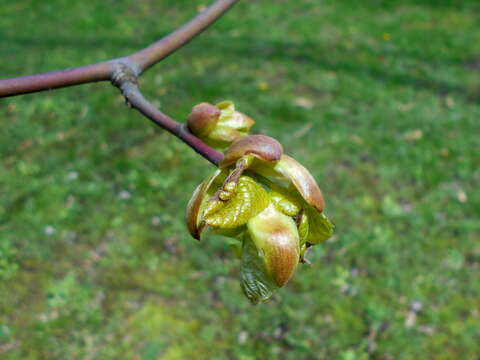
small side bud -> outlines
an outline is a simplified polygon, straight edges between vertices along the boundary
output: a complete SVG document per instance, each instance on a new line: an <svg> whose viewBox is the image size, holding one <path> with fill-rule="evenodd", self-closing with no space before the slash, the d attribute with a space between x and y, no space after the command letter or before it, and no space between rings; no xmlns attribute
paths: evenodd
<svg viewBox="0 0 480 360"><path fill-rule="evenodd" d="M215 106L209 103L203 102L193 107L192 111L188 117L187 122L188 127L192 133L200 137L206 136L213 131L216 126L221 114L221 110Z"/></svg>
<svg viewBox="0 0 480 360"><path fill-rule="evenodd" d="M188 117L187 122L188 127L192 133L199 137L209 145L219 149L224 149L229 146L232 142L248 135L250 129L255 123L251 118L235 110L234 104L230 101L224 101L216 105L213 105L205 102L197 105L193 108L191 113Z"/></svg>
<svg viewBox="0 0 480 360"><path fill-rule="evenodd" d="M283 153L283 146L276 140L274 138L262 135L250 135L239 139L232 143L229 148L225 152L225 156L223 160L219 165L220 168L228 166L234 163L242 157L246 155L253 155L264 161L269 162L280 160Z"/></svg>

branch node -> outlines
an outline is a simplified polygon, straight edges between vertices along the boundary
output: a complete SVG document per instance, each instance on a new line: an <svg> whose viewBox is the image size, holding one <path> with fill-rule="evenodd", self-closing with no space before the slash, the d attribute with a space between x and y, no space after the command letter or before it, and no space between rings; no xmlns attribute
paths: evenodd
<svg viewBox="0 0 480 360"><path fill-rule="evenodd" d="M135 84L138 84L138 77L136 73L132 68L132 67L122 62L116 62L113 73L111 77L111 83L118 88L121 89L123 84L127 82Z"/></svg>

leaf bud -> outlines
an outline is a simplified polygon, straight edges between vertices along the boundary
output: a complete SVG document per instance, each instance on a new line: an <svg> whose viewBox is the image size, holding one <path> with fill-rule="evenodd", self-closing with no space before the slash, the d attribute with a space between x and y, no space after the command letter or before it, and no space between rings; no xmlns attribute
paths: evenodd
<svg viewBox="0 0 480 360"><path fill-rule="evenodd" d="M187 117L187 124L190 131L211 146L221 149L225 148L237 139L247 136L251 128L255 122L248 116L235 110L234 104L230 101L224 101L216 105L214 105L204 102L193 107L191 114Z"/></svg>
<svg viewBox="0 0 480 360"><path fill-rule="evenodd" d="M200 137L206 136L213 131L216 126L221 114L221 110L209 103L203 102L193 107L191 112L187 119L187 123L188 127L192 133Z"/></svg>

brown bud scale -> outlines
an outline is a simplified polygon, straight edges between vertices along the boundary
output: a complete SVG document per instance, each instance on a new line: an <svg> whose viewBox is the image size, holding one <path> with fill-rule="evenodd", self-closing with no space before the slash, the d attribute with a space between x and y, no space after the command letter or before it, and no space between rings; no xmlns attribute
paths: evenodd
<svg viewBox="0 0 480 360"><path fill-rule="evenodd" d="M215 106L211 104L205 102L197 105L193 107L191 114L187 117L187 125L191 132L198 136L205 136L209 134L216 126L222 112Z"/></svg>
<svg viewBox="0 0 480 360"><path fill-rule="evenodd" d="M225 152L225 156L223 160L219 165L220 168L228 166L234 163L243 156L251 154L254 155L264 161L269 162L280 160L283 153L283 146L276 140L274 138L262 135L249 135L234 141Z"/></svg>

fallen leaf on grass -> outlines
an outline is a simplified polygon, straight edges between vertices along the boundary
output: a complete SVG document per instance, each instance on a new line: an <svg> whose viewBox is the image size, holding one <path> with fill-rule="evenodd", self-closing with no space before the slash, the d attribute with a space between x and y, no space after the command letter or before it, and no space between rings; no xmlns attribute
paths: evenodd
<svg viewBox="0 0 480 360"><path fill-rule="evenodd" d="M423 131L420 129L416 129L406 133L403 135L403 139L409 141L415 141L419 140L423 138Z"/></svg>
<svg viewBox="0 0 480 360"><path fill-rule="evenodd" d="M312 101L309 99L303 97L299 97L295 99L295 105L306 109L311 109L314 105L313 101Z"/></svg>
<svg viewBox="0 0 480 360"><path fill-rule="evenodd" d="M468 199L467 195L466 194L463 190L461 190L457 192L457 198L461 203L465 203Z"/></svg>

